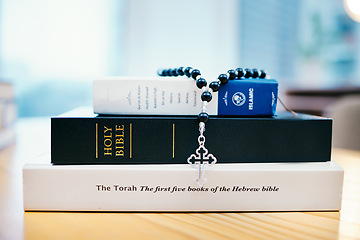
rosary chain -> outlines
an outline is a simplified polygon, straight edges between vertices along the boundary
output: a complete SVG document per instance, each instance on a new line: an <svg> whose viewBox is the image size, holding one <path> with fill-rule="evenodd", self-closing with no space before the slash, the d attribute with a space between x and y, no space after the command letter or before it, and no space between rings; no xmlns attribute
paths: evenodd
<svg viewBox="0 0 360 240"><path fill-rule="evenodd" d="M207 81L201 77L201 73L200 70L189 67L178 67L180 68L167 69L163 69L158 71L158 76L186 76L195 80L198 88L203 90L201 97L202 102L203 102L201 111L198 116L199 122L206 122L209 118L206 108L206 104L212 100L212 92L216 92L220 89L221 85L227 84L229 80L241 79L256 78L265 79L267 74L265 70L252 69L248 68L240 68L232 69L228 70L226 74L220 74L216 81L211 82L207 88Z"/></svg>
<svg viewBox="0 0 360 240"><path fill-rule="evenodd" d="M245 68L246 69L240 68L232 69L228 70L226 74L220 74L217 79L218 80L211 82L207 87L207 81L201 77L201 73L199 69L194 69L191 67L178 67L180 68L158 70L158 75L163 76L186 76L195 80L198 88L203 90L201 95L202 105L201 110L198 116L199 124L199 131L198 142L199 146L197 149L195 154L191 154L188 159L188 163L193 164L191 161L192 159L196 159L199 166L198 178L196 180L197 184L201 186L207 182L206 178L204 176L205 168L203 167L207 164L213 164L217 162L216 157L209 153L205 146L205 124L208 120L209 116L207 112L207 105L212 99L212 93L219 91L221 85L227 84L229 80L239 79L258 78L262 79L266 78L266 71L262 70ZM205 151L205 154L201 154L199 150Z"/></svg>

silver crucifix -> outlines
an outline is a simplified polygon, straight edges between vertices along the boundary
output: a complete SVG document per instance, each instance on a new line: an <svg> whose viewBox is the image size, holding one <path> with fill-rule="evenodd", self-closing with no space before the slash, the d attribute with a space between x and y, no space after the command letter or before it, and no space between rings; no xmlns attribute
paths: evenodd
<svg viewBox="0 0 360 240"><path fill-rule="evenodd" d="M207 152L209 151L205 148L205 140L206 140L204 135L205 127L205 123L200 121L199 126L199 131L200 133L198 139L199 146L196 150L196 154L191 154L187 160L188 164L194 165L199 164L198 177L196 180L196 182L200 187L204 185L207 181L208 180L204 177L205 173L205 165L211 165L216 163L217 161L216 157L212 154Z"/></svg>

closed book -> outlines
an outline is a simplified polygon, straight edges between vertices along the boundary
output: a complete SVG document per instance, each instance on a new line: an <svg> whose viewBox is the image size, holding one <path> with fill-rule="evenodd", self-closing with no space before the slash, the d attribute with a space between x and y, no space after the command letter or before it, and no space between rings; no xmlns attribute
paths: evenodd
<svg viewBox="0 0 360 240"><path fill-rule="evenodd" d="M75 111L56 117L51 118L51 161L55 164L178 164L187 163L187 158L196 151L199 145L198 140L198 119L194 116L111 116L95 115L85 110L75 110ZM299 114L297 116L284 112L272 117L243 118L235 117L211 117L206 124L205 139L205 146L217 159L217 163L262 162L314 162L329 161L331 154L332 119Z"/></svg>
<svg viewBox="0 0 360 240"><path fill-rule="evenodd" d="M25 211L174 211L317 211L338 211L341 206L343 179L343 169L334 162L300 163L268 163L236 164L215 164L206 168L207 183L201 188L195 182L198 172L198 168L185 164L147 165L51 165L48 156L31 163L26 164L23 169L23 185L24 207Z"/></svg>
<svg viewBox="0 0 360 240"><path fill-rule="evenodd" d="M155 77L151 78L129 77L105 77L94 81L93 86L93 108L95 113L102 114L118 114L122 115L126 114L147 115L198 115L202 105L201 96L203 90L197 88L194 80L184 77ZM276 80L272 79L268 79L250 78L252 79L231 80L225 85L220 87L219 92L212 92L212 100L208 103L207 110L210 115L257 115L270 116L275 114L278 91L278 84Z"/></svg>

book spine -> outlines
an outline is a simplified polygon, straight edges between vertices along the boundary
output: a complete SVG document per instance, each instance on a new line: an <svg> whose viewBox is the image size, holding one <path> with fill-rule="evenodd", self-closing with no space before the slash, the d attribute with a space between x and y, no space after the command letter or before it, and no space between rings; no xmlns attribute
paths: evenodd
<svg viewBox="0 0 360 240"><path fill-rule="evenodd" d="M319 169L310 167L304 170L300 164L299 169L283 167L268 169L246 169L242 170L233 166L224 167L215 165L207 168L206 175L208 182L202 187L196 186L197 169L187 165L177 165L170 167L163 165L151 166L147 165L134 167L123 166L78 166L74 167L45 165L45 167L25 167L23 171L24 187L24 211L185 211L310 211L339 210L341 205L341 199L343 179L343 170L334 163L328 163L326 167Z"/></svg>
<svg viewBox="0 0 360 240"><path fill-rule="evenodd" d="M144 115L198 115L202 105L201 98L202 91L196 87L193 80L186 78L155 78L143 79L139 78L135 79L120 77L113 77L94 81L93 88L93 106L94 112L99 114ZM256 115L271 116L275 114L278 88L278 83L272 79L252 79L250 80L236 80L230 81L217 92L212 92L212 101L208 104L207 108L209 115Z"/></svg>
<svg viewBox="0 0 360 240"><path fill-rule="evenodd" d="M196 117L178 118L171 117L167 118L135 117L111 117L73 118L57 117L51 119L51 161L55 164L178 164L187 163L187 158L198 149L198 121ZM329 161L331 153L331 120L300 120L296 121L284 120L240 118L213 118L207 122L205 135L206 139L205 147L216 157L219 163L254 162L310 162Z"/></svg>

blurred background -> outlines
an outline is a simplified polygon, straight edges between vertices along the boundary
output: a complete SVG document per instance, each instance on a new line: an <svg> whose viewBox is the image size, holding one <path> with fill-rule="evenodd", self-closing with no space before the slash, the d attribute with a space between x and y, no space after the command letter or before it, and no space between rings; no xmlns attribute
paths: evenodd
<svg viewBox="0 0 360 240"><path fill-rule="evenodd" d="M0 34L0 77L3 82L10 82L14 84L19 117L56 115L79 105L91 105L91 82L95 77L105 75L116 75L153 76L159 67L193 66L198 68L209 78L215 77L220 73L239 66L263 68L274 78L278 80L282 91L295 88L318 89L351 86L360 86L360 25L349 16L342 0L268 0L184 1L106 0L62 0L57 1L35 0L0 0L1 17Z"/></svg>
<svg viewBox="0 0 360 240"><path fill-rule="evenodd" d="M245 67L266 69L270 76L279 81L280 95L285 104L297 111L322 115L332 115L331 108L338 100L348 96L354 97L360 95L360 22L360 1L356 0L219 0L177 1L155 0L151 1L141 0L59 0L55 1L37 0L0 0L0 83L8 88L2 92L12 92L5 102L13 99L18 117L50 116L60 114L75 107L92 104L92 80L98 76L113 75L154 76L158 68L165 67L192 66L200 69L206 78L216 78L218 74L237 67ZM360 100L352 100L356 105Z"/></svg>

